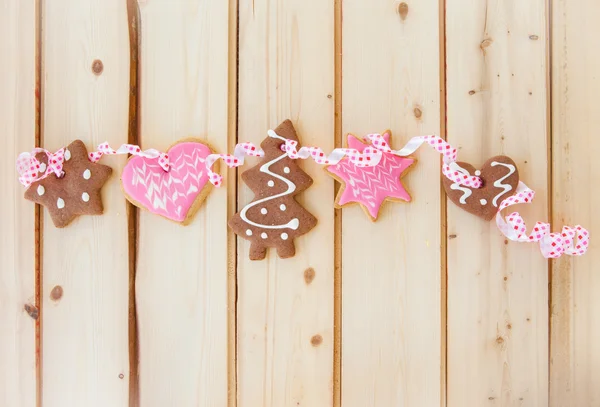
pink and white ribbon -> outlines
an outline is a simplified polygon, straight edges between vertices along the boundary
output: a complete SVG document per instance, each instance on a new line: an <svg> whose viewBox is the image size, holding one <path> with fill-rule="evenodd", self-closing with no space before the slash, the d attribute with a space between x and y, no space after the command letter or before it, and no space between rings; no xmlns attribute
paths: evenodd
<svg viewBox="0 0 600 407"><path fill-rule="evenodd" d="M19 175L19 182L26 187L28 187L35 182L45 178L52 173L55 173L57 177L63 177L63 168L65 149L64 147L54 153L41 148L36 148L30 152L24 152L19 155L16 162L16 168ZM39 161L35 155L39 153L44 153L47 157L47 164Z"/></svg>
<svg viewBox="0 0 600 407"><path fill-rule="evenodd" d="M386 153L390 153L399 156L407 156L414 153L422 144L426 143L441 154L442 154L444 163L442 167L442 173L449 179L456 183L473 188L481 188L482 182L480 178L476 176L470 176L456 170L458 166L453 164L457 159L457 149L453 147L447 142L438 136L433 135L419 136L411 138L405 146L399 150L392 150L383 137L379 134L370 134L367 137L376 148Z"/></svg>
<svg viewBox="0 0 600 407"><path fill-rule="evenodd" d="M281 148L293 159L304 159L311 158L320 165L335 165L345 157L353 164L359 167L367 167L376 166L381 159L383 152L400 156L407 156L416 152L421 145L426 143L443 155L444 163L442 170L443 174L452 181L468 187L481 188L482 182L479 177L464 174L451 165L457 160L457 150L440 137L432 135L413 137L401 150L393 150L381 134L370 134L365 137L371 142L371 146L366 147L362 152L348 148L336 148L327 156L321 148L308 146L297 149L298 141L286 139L276 134L273 130L268 130L268 136L280 139L286 143Z"/></svg>
<svg viewBox="0 0 600 407"><path fill-rule="evenodd" d="M90 152L88 155L91 162L98 162L103 155L130 154L148 158L157 158L160 166L167 172L170 170L170 166L168 154L155 149L141 150L140 146L129 144L123 144L116 150L111 148L108 142L104 142L98 146L96 152Z"/></svg>
<svg viewBox="0 0 600 407"><path fill-rule="evenodd" d="M368 167L377 165L381 159L382 155L381 151L371 146L366 147L362 152L355 149L347 148L337 148L327 155L320 147L301 147L299 150L297 149L298 143L297 141L284 138L275 133L273 130L268 130L269 137L275 138L285 141L281 149L287 153L290 158L295 159L306 159L311 158L317 163L323 165L331 165L339 163L345 156L355 165L359 167Z"/></svg>
<svg viewBox="0 0 600 407"><path fill-rule="evenodd" d="M212 171L212 167L217 160L221 159L230 168L237 167L243 165L246 156L256 156L260 157L264 156L264 151L256 147L253 143L245 142L235 146L233 155L227 154L212 154L207 157L205 162L208 172L209 180L214 186L219 187L221 186L223 177L219 174Z"/></svg>
<svg viewBox="0 0 600 407"><path fill-rule="evenodd" d="M499 210L496 216L496 223L499 229L508 239L519 242L539 242L541 251L545 258L557 258L564 254L575 256L581 256L586 252L588 247L590 238L589 233L586 229L579 225L574 227L564 226L561 233L552 233L549 223L537 222L529 236L526 231L527 229L523 219L518 212L513 212L505 218L502 216L501 211L510 206L523 203L528 204L532 202L535 192L527 187L523 182L519 182L515 195L507 198L500 204Z"/></svg>

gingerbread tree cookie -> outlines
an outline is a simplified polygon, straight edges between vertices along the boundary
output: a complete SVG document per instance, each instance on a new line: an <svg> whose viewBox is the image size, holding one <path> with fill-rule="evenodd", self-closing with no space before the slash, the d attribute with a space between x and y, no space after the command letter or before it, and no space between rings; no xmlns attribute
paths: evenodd
<svg viewBox="0 0 600 407"><path fill-rule="evenodd" d="M87 150L82 141L76 140L65 149L63 170L64 176L59 178L53 173L45 178L31 184L25 192L25 198L46 207L49 212L55 226L61 228L66 226L79 215L97 215L102 214L103 208L100 191L102 187L111 175L112 169L105 165L89 162ZM47 163L47 156L41 153L36 156L45 170Z"/></svg>
<svg viewBox="0 0 600 407"><path fill-rule="evenodd" d="M298 163L281 150L284 140L277 138L268 137L260 144L265 153L260 163L242 174L242 180L251 188L255 195L254 199L239 212L229 221L229 225L236 234L250 241L251 245L249 256L251 260L260 260L265 259L267 248L272 247L276 248L278 256L282 258L294 257L295 251L294 239L306 233L316 226L318 220L306 210L295 199L294 197L312 185L313 179L299 167ZM275 133L283 138L298 141L295 129L290 121L286 120L275 129Z"/></svg>

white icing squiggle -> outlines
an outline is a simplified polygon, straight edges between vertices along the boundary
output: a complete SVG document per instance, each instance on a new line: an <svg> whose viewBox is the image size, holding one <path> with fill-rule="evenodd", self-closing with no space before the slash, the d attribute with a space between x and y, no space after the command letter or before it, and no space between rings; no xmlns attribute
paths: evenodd
<svg viewBox="0 0 600 407"><path fill-rule="evenodd" d="M456 182L449 187L453 190L459 190L463 192L463 194L458 201L462 204L466 204L467 199L472 193L471 189L462 186ZM449 165L452 170L460 172L470 177L470 173L465 169L459 166L456 162L449 163Z"/></svg>
<svg viewBox="0 0 600 407"><path fill-rule="evenodd" d="M296 185L289 180L277 174L270 171L269 167L280 160L286 157L288 153L285 153L280 156L266 163L260 167L260 171L270 175L286 183L288 188L285 192L278 194L252 202L243 208L240 213L241 219L250 225L266 229L282 229L289 228L295 230L299 228L299 219L294 218L286 224L282 225L266 225L253 222L248 219L246 215L249 209L262 203L288 195L292 193L296 190Z"/></svg>
<svg viewBox="0 0 600 407"><path fill-rule="evenodd" d="M499 188L505 189L494 197L492 202L494 207L498 207L498 199L503 195L512 190L512 186L503 183L503 181L509 177L514 173L516 169L514 165L494 161L490 165L494 167L500 165L501 165L509 169L509 172L503 177L494 182L494 187Z"/></svg>

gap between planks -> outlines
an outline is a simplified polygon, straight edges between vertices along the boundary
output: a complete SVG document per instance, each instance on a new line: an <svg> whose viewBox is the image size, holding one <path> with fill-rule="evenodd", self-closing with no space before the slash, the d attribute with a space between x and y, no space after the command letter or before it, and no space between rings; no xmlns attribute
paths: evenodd
<svg viewBox="0 0 600 407"><path fill-rule="evenodd" d="M137 317L135 287L137 263L137 244L139 220L139 210L127 200L126 205L126 211L128 227L129 279L128 335L129 351L129 407L139 407L139 351ZM136 0L127 0L127 13L130 53L129 113L128 144L139 145L139 114L140 110L139 101L139 79L140 23L140 17L139 8Z"/></svg>
<svg viewBox="0 0 600 407"><path fill-rule="evenodd" d="M447 345L447 332L448 300L447 285L448 279L447 256L447 201L441 178L439 178L440 200L440 270L441 276L440 280L441 284L440 289L440 320L441 324L440 329L441 334L440 347L440 407L445 407L447 404L447 380L448 374ZM446 0L439 0L439 54L440 96L440 137L447 141L447 115L446 66Z"/></svg>
<svg viewBox="0 0 600 407"><path fill-rule="evenodd" d="M228 347L227 351L228 357L227 369L228 381L228 388L227 403L228 407L237 407L237 401L237 237L227 225L227 264L228 280L227 295L228 307L227 318L228 334L227 332ZM239 37L239 15L238 0L229 0L229 26L228 53L229 57L228 76L228 141L227 145L228 151L232 151L238 141L238 89L239 57L238 41ZM237 168L233 176L227 180L227 219L231 218L237 211L237 198L238 194L237 175Z"/></svg>
<svg viewBox="0 0 600 407"><path fill-rule="evenodd" d="M342 379L342 218L342 209L335 208L334 213L334 292L333 347L333 407L342 407L341 397ZM334 0L334 69L335 73L334 80L334 139L335 147L342 147L343 136L342 131L342 56L343 52L342 43L342 27L343 21L342 0ZM334 202L340 187L339 183L334 183L333 198Z"/></svg>
<svg viewBox="0 0 600 407"><path fill-rule="evenodd" d="M37 317L35 325L35 352L36 370L35 374L36 378L36 407L42 407L42 331L42 263L42 238L43 212L39 204L34 204L34 224L35 258L34 262L35 284L34 292L35 300L35 306L37 309ZM42 105L41 101L42 97L42 67L43 63L42 32L43 27L42 10L42 0L35 0L35 37L36 41L35 52L35 118L35 138L34 143L36 147L42 147Z"/></svg>

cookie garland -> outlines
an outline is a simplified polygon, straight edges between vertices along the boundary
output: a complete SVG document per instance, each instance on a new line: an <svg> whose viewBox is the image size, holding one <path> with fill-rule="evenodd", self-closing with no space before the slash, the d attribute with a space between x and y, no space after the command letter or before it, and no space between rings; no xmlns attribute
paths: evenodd
<svg viewBox="0 0 600 407"><path fill-rule="evenodd" d="M557 258L564 254L575 256L584 255L589 244L589 232L581 226L564 226L560 233L552 233L548 223L537 222L531 233L527 234L524 221L516 211L505 217L500 211L513 205L531 203L535 193L519 180L518 170L513 160L505 156L492 157L479 171L465 162L457 162L457 150L439 137L431 135L414 137L400 150L392 150L389 146L389 134L369 134L361 141L349 143L349 148L336 148L327 155L321 148L308 146L297 149L298 143L292 123L287 121L274 131L267 131L269 138L276 140L283 155L292 160L312 158L318 164L328 166L352 164L355 170L364 168L364 173L373 172L365 181L376 177L375 170L382 160L394 156L409 161L413 153L423 144L427 144L443 155L442 175L444 187L450 200L462 208L489 221L495 216L498 228L505 237L516 242L538 242L544 258ZM109 167L96 163L105 154L130 154L144 158L143 162L149 163L167 173L174 167L167 154L153 149L142 151L138 146L125 144L115 151L106 142L98 146L98 151L87 154L85 146L79 139L54 153L40 148L18 156L17 163L19 181L27 188L24 197L47 207L56 226L64 227L79 215L97 215L103 212L100 190L112 171ZM186 192L165 188L172 193L171 201L175 201L183 195L185 204L168 210L167 216L156 212L166 204L152 201L140 202L136 198L145 195L137 192L127 197L136 204L169 219L185 224L189 222L210 189L210 184L219 187L223 177L211 169L221 159L230 169L243 165L245 156L264 157L264 152L251 143L241 143L235 146L233 154L217 154L199 140L183 141L174 144L197 143L206 148L200 160L196 157L191 176L202 180L198 185L190 183ZM83 183L76 178L69 182L62 182L68 172L77 173L76 163L89 167L83 174L84 180L90 181L93 166L94 182ZM295 250L293 243L281 249L280 257L290 257ZM379 211L367 211L371 220L376 220ZM411 200L407 191L399 200ZM182 181L173 173L170 178L176 182ZM343 206L339 193L335 204ZM158 196L165 202L169 200L164 193ZM372 207L379 209L384 200L378 205L376 201ZM313 217L298 204L308 218ZM206 171L198 169L198 164L203 164ZM184 175L180 172L179 177L190 176L190 171ZM126 179L134 179L133 171ZM146 192L154 189L146 184ZM134 169L143 172L143 165ZM264 250L260 248L258 258ZM76 160L69 162L75 156Z"/></svg>
<svg viewBox="0 0 600 407"><path fill-rule="evenodd" d="M317 219L305 209L295 200L295 196L299 194L311 186L313 182L312 178L300 168L297 162L290 157L288 153L281 149L286 139L298 142L298 137L291 121L286 120L275 129L276 137L268 136L261 144L264 154L262 160L254 167L242 173L242 179L251 189L255 195L254 199L231 218L228 224L237 235L251 242L249 257L252 261L265 259L268 248L276 248L279 258L288 258L295 255L295 238L307 233L317 225Z"/></svg>

